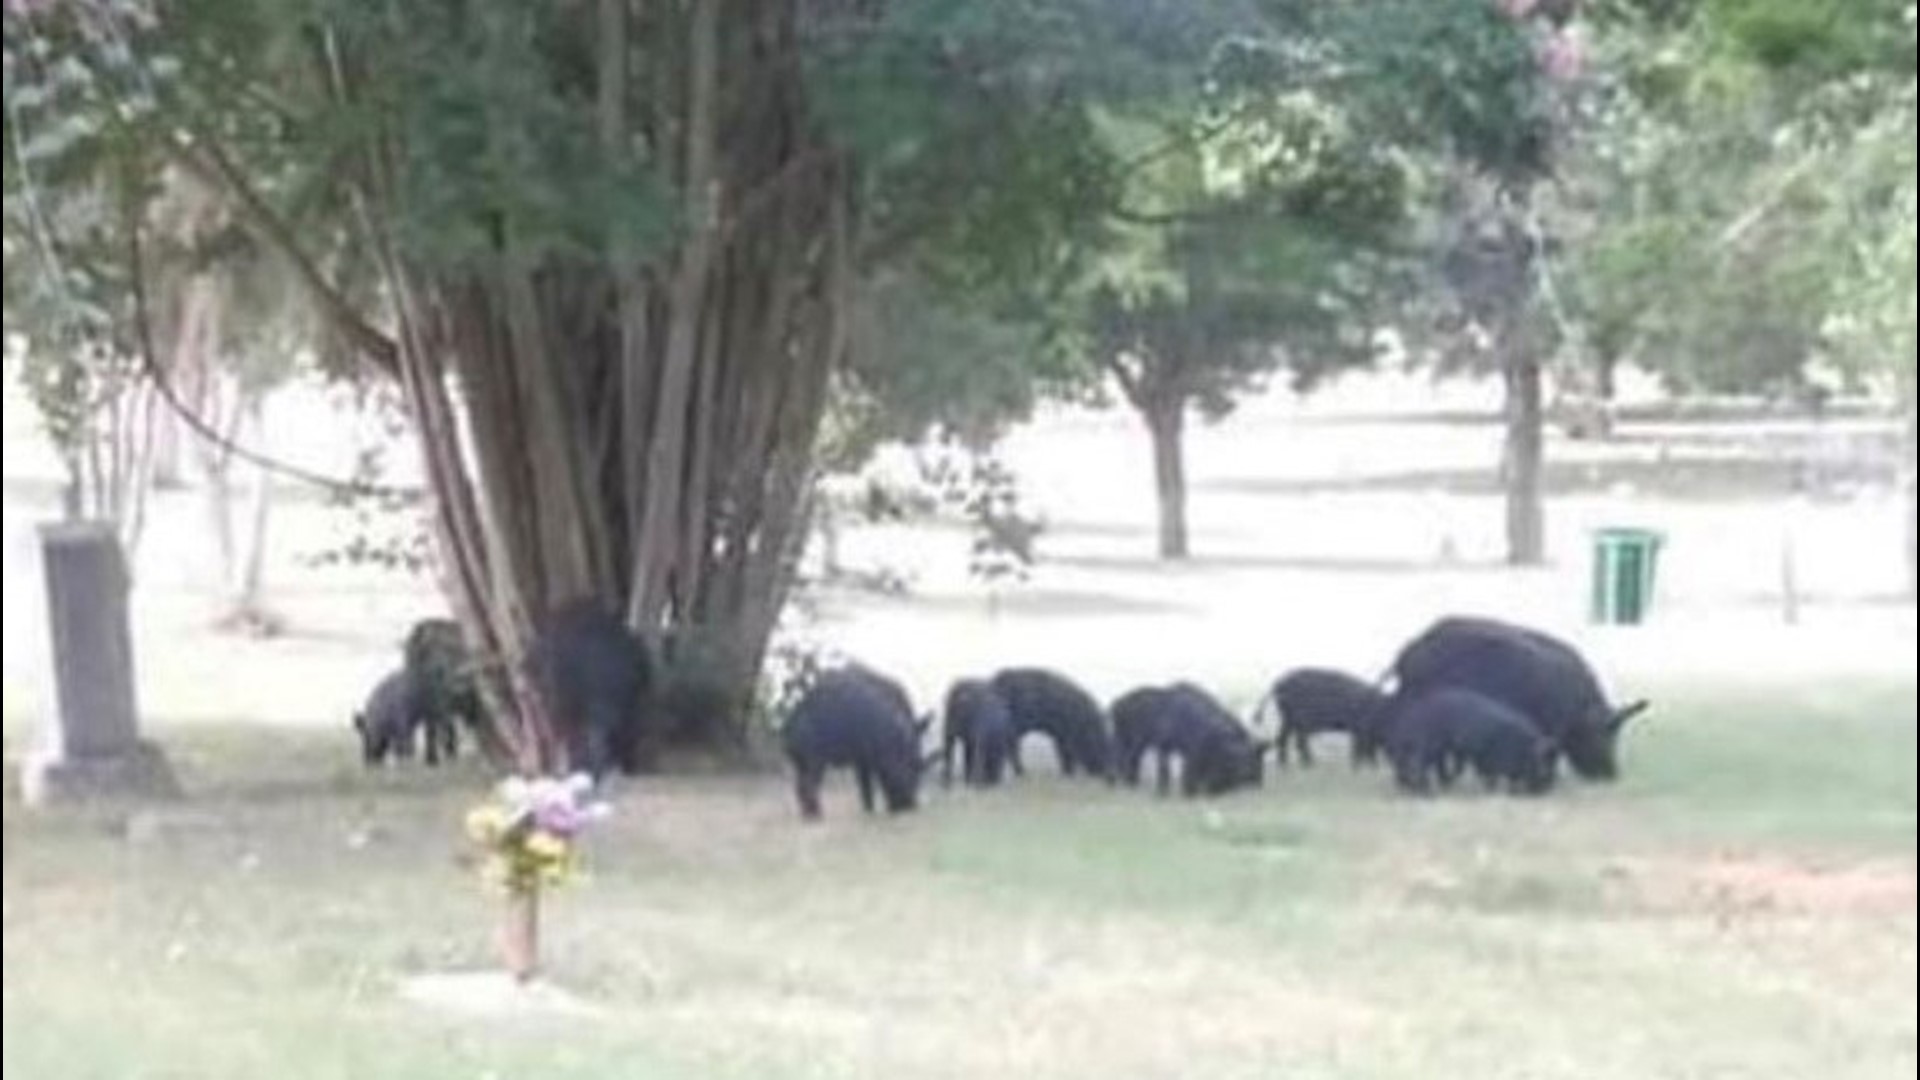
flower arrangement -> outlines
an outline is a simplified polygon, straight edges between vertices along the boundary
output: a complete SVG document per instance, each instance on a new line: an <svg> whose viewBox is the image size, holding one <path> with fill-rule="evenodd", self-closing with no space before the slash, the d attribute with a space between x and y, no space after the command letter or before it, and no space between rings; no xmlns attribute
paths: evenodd
<svg viewBox="0 0 1920 1080"><path fill-rule="evenodd" d="M542 887L563 885L578 875L577 839L586 826L610 812L606 802L590 799L594 783L588 776L578 774L565 778L510 778L499 785L492 799L470 810L466 818L467 835L482 849L481 876L508 897L508 920L502 932L501 947L510 973L520 982L530 981L537 967L538 896Z"/></svg>
<svg viewBox="0 0 1920 1080"><path fill-rule="evenodd" d="M578 774L564 779L511 777L498 786L493 799L472 809L465 818L468 835L483 850L482 875L489 883L515 894L563 884L573 878L578 871L577 838L587 824L607 814L607 804L589 800L593 782L586 775Z"/></svg>

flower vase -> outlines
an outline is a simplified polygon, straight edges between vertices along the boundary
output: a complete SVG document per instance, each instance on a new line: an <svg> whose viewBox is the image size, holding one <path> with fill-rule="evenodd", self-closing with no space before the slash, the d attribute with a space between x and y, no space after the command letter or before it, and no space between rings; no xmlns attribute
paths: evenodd
<svg viewBox="0 0 1920 1080"><path fill-rule="evenodd" d="M516 983L524 985L535 977L538 967L538 947L539 885L512 888L507 895L506 919L501 929L500 946L507 971Z"/></svg>

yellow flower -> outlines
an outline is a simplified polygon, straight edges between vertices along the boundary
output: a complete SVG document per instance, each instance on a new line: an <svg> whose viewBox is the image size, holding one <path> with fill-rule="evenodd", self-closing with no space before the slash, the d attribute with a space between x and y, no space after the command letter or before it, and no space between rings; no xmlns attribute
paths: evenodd
<svg viewBox="0 0 1920 1080"><path fill-rule="evenodd" d="M495 804L485 804L469 810L465 820L466 829L470 837L477 842L484 844L494 844L499 840L506 830L508 822L504 810Z"/></svg>
<svg viewBox="0 0 1920 1080"><path fill-rule="evenodd" d="M539 874L540 880L546 884L556 886L561 885L574 876L576 869L576 861L571 854L565 854L542 865Z"/></svg>
<svg viewBox="0 0 1920 1080"><path fill-rule="evenodd" d="M524 845L526 851L533 859L543 861L557 861L565 858L568 848L566 841L547 832L535 831L528 836Z"/></svg>
<svg viewBox="0 0 1920 1080"><path fill-rule="evenodd" d="M512 893L528 893L546 886L557 887L579 876L578 850L572 838L542 829L530 812L492 801L474 807L465 814L464 823L469 837L482 848L483 855L477 860L481 878L490 887Z"/></svg>

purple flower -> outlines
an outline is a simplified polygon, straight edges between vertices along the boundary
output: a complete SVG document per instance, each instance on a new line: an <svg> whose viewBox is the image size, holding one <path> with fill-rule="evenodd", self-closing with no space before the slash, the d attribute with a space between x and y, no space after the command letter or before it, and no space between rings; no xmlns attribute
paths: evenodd
<svg viewBox="0 0 1920 1080"><path fill-rule="evenodd" d="M578 833L586 822L586 816L570 803L554 801L542 804L535 811L535 821L541 830L563 838L570 838Z"/></svg>
<svg viewBox="0 0 1920 1080"><path fill-rule="evenodd" d="M563 779L510 777L499 786L498 797L505 807L507 816L521 829L536 829L562 839L569 839L577 834L590 822L606 815L610 809L603 803L585 801L592 788L592 781L582 775Z"/></svg>

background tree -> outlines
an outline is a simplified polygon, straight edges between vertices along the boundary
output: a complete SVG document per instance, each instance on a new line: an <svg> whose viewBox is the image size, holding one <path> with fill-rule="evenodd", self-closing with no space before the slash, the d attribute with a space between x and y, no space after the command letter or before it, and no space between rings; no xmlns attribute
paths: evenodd
<svg viewBox="0 0 1920 1080"><path fill-rule="evenodd" d="M5 325L10 342L21 345L21 376L67 474L62 503L65 516L114 523L128 551L137 548L145 521L156 401L143 367L139 234L154 213L162 173L136 122L153 108L151 95L117 99L96 68L70 57L85 41L69 27L43 25L12 5L6 11Z"/></svg>
<svg viewBox="0 0 1920 1080"><path fill-rule="evenodd" d="M1217 420L1276 369L1290 370L1295 388L1306 388L1331 371L1369 361L1373 353L1375 317L1394 243L1407 216L1405 171L1393 156L1350 128L1325 102L1297 92L1215 102L1172 134L1160 133L1165 150L1132 149L1135 159L1157 158L1134 172L1115 210L1111 242L1081 300L1085 350L1100 373L1113 379L1126 403L1142 418L1151 441L1160 557L1177 560L1190 554L1183 433L1189 411Z"/></svg>
<svg viewBox="0 0 1920 1080"><path fill-rule="evenodd" d="M245 238L235 239L246 248L223 257L218 278L200 285L211 294L204 301L208 319L223 311L227 317L201 330L209 354L200 360L199 398L204 420L228 432L224 444L189 435L202 477L223 590L220 623L248 633L276 634L282 624L267 602L265 572L269 524L275 488L275 472L258 462L237 460L232 447L242 444L258 452L272 452L273 442L267 419L272 397L297 371L315 336L305 309L290 295L293 287L281 265ZM190 366L176 350L170 370L179 371ZM177 348L194 348L196 344L181 336ZM235 499L244 485L244 506Z"/></svg>
<svg viewBox="0 0 1920 1080"><path fill-rule="evenodd" d="M1331 25L1324 36L1342 46L1327 78L1345 102L1398 144L1422 152L1427 228L1436 288L1421 291L1410 330L1439 330L1444 341L1429 350L1500 372L1505 390L1505 438L1502 464L1508 561L1523 566L1544 560L1544 356L1550 343L1542 331L1539 254L1546 244L1537 198L1566 129L1564 88L1583 68L1573 0L1376 0L1370 3L1331 6L1318 16Z"/></svg>
<svg viewBox="0 0 1920 1080"><path fill-rule="evenodd" d="M1597 65L1609 80L1558 192L1571 249L1563 277L1575 321L1603 368L1629 360L1659 373L1675 391L1757 394L1802 400L1819 378L1837 377L1896 401L1908 419L1906 477L1912 474L1912 289L1915 64L1912 5L1888 0L1840 6L1752 0L1654 4L1619 1L1595 6ZM1913 520L1909 479L1908 558L1911 573Z"/></svg>

